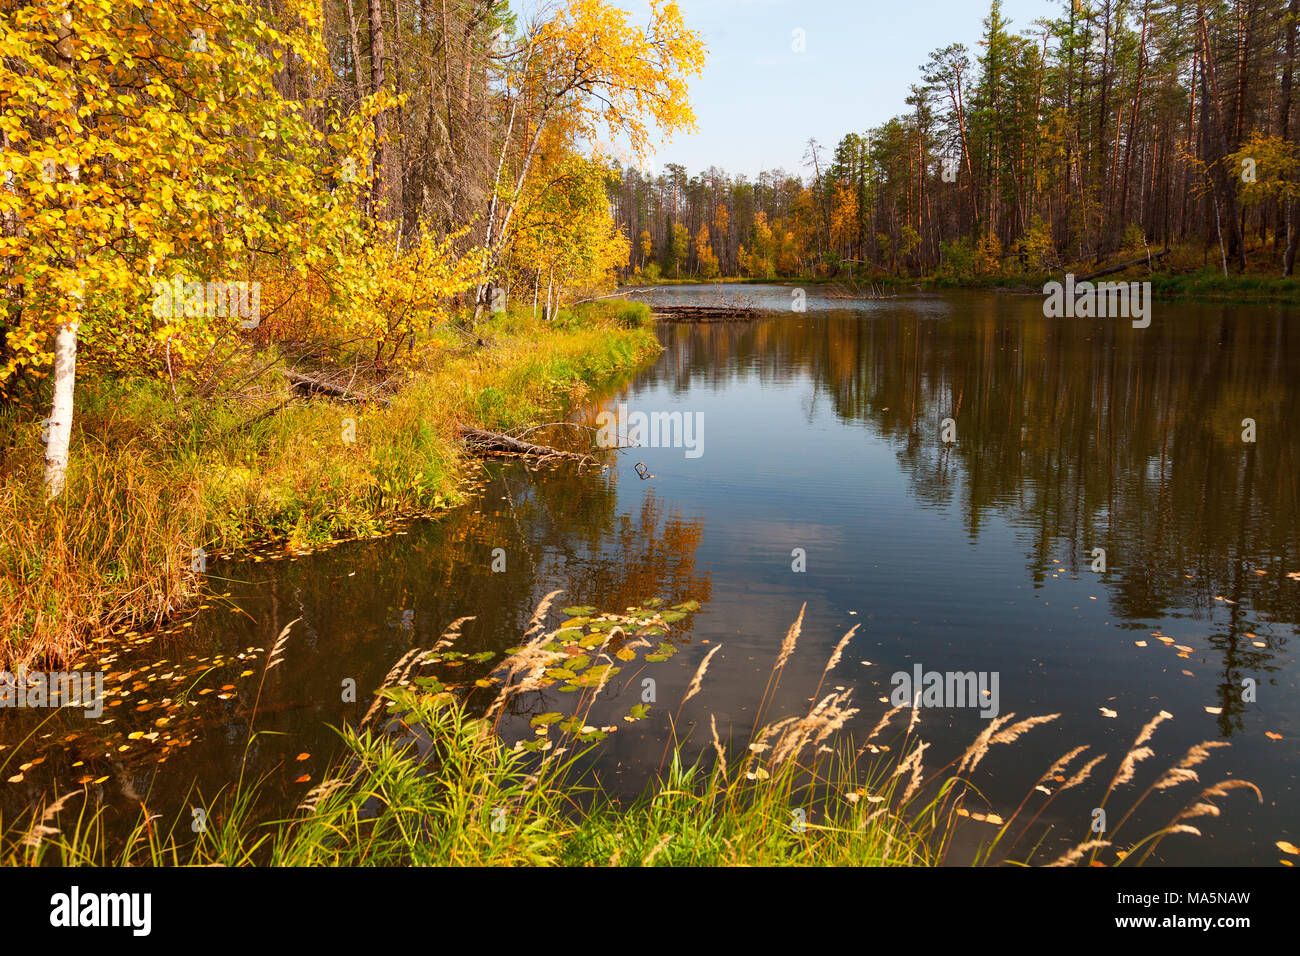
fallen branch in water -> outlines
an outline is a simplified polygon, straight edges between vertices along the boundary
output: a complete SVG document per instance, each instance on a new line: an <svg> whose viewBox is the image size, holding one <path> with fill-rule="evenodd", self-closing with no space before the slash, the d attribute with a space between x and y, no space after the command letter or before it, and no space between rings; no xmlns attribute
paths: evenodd
<svg viewBox="0 0 1300 956"><path fill-rule="evenodd" d="M548 446L538 445L507 435L469 426L461 425L456 427L458 432L465 440L466 447L474 451L503 453L535 458L540 460L553 459L575 460L585 463L597 464L596 460L589 455L559 450Z"/></svg>
<svg viewBox="0 0 1300 956"><path fill-rule="evenodd" d="M755 318L758 314L757 310L748 307L726 306L689 306L651 305L651 311L654 318L669 321L709 322L726 321L741 321Z"/></svg>

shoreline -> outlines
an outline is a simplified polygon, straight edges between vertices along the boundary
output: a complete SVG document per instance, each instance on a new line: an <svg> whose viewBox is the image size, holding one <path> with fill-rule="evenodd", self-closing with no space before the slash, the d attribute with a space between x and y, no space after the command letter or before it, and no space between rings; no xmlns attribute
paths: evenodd
<svg viewBox="0 0 1300 956"><path fill-rule="evenodd" d="M1183 301L1249 305L1300 305L1300 278L1294 277L1288 279L1252 274L1227 276L1210 269L1178 272L1160 271L1140 276L1138 266L1097 280L1117 282L1151 281L1153 298L1162 301ZM1002 276L955 278L936 276L907 277L887 276L858 280L843 276L830 278L776 277L772 278L730 277L711 279L675 279L637 282L624 287L630 293L679 286L717 285L850 286L859 282L892 289L907 287L926 293L967 290L1020 295L1041 295L1044 283L1062 280L1066 272L1032 276Z"/></svg>
<svg viewBox="0 0 1300 956"><path fill-rule="evenodd" d="M230 425L248 417L235 403L170 402L163 383L94 377L79 386L86 406L75 440L83 449L64 497L48 508L41 505L40 473L33 461L15 463L0 500L0 523L6 543L0 566L5 632L0 661L7 668L77 661L94 639L164 627L217 594L201 582L209 561L278 550L286 556L350 541L384 536L419 518L433 518L462 501L472 455L455 432L462 423L500 430L545 422L544 415L637 370L659 350L647 307L620 303L575 308L548 325L517 311L479 323L480 345L468 349L438 348L429 367L406 370L406 379L382 408L314 399L290 406L248 427ZM31 410L10 410L0 428L15 449L34 420Z"/></svg>

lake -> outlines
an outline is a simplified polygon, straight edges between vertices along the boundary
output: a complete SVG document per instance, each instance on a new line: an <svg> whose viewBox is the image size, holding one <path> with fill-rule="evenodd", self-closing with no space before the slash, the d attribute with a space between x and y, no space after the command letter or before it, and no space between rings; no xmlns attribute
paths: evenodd
<svg viewBox="0 0 1300 956"><path fill-rule="evenodd" d="M467 505L389 536L284 560L221 561L209 569L229 598L106 662L130 691L106 725L69 713L8 717L2 742L14 746L32 729L48 758L2 792L6 815L81 778L121 810L197 807L235 779L246 750L271 808L292 807L339 752L333 727L359 718L392 664L413 646L430 646L453 620L471 614L455 647L471 655L515 646L541 596L561 588L552 624L568 604L620 611L654 597L702 604L671 635L679 653L609 687L590 722L612 724L641 698L643 675L656 679L658 705L599 744L591 768L613 794L633 797L659 765L677 706L704 655L720 644L702 688L676 719L689 754L711 759L709 718L735 747L747 741L782 637L806 604L802 635L767 718L804 713L832 649L850 627L860 626L826 685L850 688L861 711L847 730L862 738L889 707L897 673L984 673L998 682L975 706L922 706L918 728L931 770L958 756L997 713L1061 716L990 753L974 778L994 811L1006 816L1064 752L1087 744L1085 758L1108 754L1089 781L1062 795L1036 823L1040 862L1088 837L1092 811L1144 723L1167 711L1149 744L1154 752L1105 804L1122 812L1195 743L1225 741L1196 770L1202 785L1237 777L1260 786L1218 798L1224 814L1195 821L1205 835L1167 838L1153 862L1172 864L1275 864L1277 839L1300 842L1300 707L1294 639L1300 615L1300 430L1300 339L1288 308L1156 302L1148 329L1121 319L1045 319L1040 295L909 292L873 302L838 298L825 287L725 285L665 287L635 294L654 304L745 304L765 311L754 321L660 324L663 353L650 367L571 414L572 423L598 427L601 411L672 415L694 424L691 447L636 447L608 453L609 469L488 462ZM1164 826L1199 790L1187 784L1152 794L1125 829L1130 840ZM524 699L503 727L509 741L528 737L528 716L565 707L565 694L547 692ZM280 663L256 692L265 652L295 617ZM585 448L591 438L577 428L550 428L540 439ZM486 676L495 663L462 662L465 677ZM250 739L247 716L257 700L257 734ZM356 681L358 702L344 701L346 681Z"/></svg>

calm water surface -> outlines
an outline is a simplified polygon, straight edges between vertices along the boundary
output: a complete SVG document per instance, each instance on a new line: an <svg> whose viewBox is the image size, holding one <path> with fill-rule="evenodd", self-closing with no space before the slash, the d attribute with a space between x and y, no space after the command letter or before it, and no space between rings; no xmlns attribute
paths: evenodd
<svg viewBox="0 0 1300 956"><path fill-rule="evenodd" d="M1136 331L1124 320L1043 319L1039 297L909 294L878 302L849 302L809 290L806 312L791 312L791 290L770 285L655 289L642 297L663 302L738 301L772 311L754 322L661 325L662 356L628 385L573 415L591 425L602 407L703 416L703 454L690 459L681 447L622 450L605 472L490 464L481 496L441 520L296 560L218 565L239 614L215 603L178 636L164 636L111 666L166 661L136 680L145 699L172 700L193 682L189 741L157 764L158 746L129 734L159 731L155 709L113 708L109 727L61 711L18 750L24 761L39 743L48 758L2 792L6 814L84 775L116 807L181 810L233 781L247 745L252 775L266 775L267 807L293 806L339 751L332 726L359 718L390 666L412 646L432 644L451 620L473 614L457 647L469 653L513 646L542 595L563 588L561 602L618 611L654 596L703 604L675 635L682 652L609 689L590 722L613 723L640 699L640 675L657 679L659 707L601 743L595 770L615 794L635 795L659 762L672 714L702 656L719 643L702 692L683 708L679 730L699 727L688 753L704 745L710 715L736 744L746 741L779 643L805 603L803 637L769 717L802 712L833 646L853 624L862 625L833 677L862 710L849 730L863 736L886 709L894 671L996 671L1002 713L1062 715L988 756L975 780L999 812L1011 811L1052 761L1079 744L1109 755L1088 783L1061 796L1039 820L1048 853L1086 838L1090 813L1142 725L1163 709L1174 716L1159 727L1135 781L1106 802L1121 811L1196 742L1228 741L1197 769L1204 785L1233 776L1257 783L1265 801L1241 789L1219 800L1224 815L1200 820L1205 837L1174 836L1161 844L1160 863L1276 864L1278 839L1300 844L1300 705L1294 637L1300 616L1300 500L1300 339L1284 308L1156 303L1151 328ZM923 709L920 728L932 769L957 756L986 724L976 709ZM1187 785L1153 795L1126 828L1131 839L1165 825L1198 791ZM258 734L249 746L247 721L264 652L286 623L301 616L258 702ZM525 698L504 729L509 739L525 737L530 714L565 709L567 694ZM202 677L161 676L188 656L222 658ZM0 736L6 758L31 727L22 714ZM340 686L355 679L360 703L342 703ZM492 572L493 548L506 549L507 571ZM1093 572L1093 548L1105 548L1107 571ZM1255 419L1257 442L1242 442L1244 418ZM945 418L956 421L956 443L940 440ZM1256 684L1255 702L1241 699L1245 679ZM793 570L795 548L806 554L806 571Z"/></svg>

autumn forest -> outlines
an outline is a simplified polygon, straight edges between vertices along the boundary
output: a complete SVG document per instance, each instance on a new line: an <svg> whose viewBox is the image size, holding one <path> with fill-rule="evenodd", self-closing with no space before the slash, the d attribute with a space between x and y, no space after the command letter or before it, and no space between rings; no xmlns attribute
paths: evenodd
<svg viewBox="0 0 1300 956"><path fill-rule="evenodd" d="M1300 114L1295 99L1300 0L745 0L0 0L0 869L11 908L51 927L171 932L192 946L197 880L249 899L239 868L729 866L944 867L1295 864L1300 579L1299 397ZM298 945L335 930L374 889L347 876L314 891L286 924ZM107 893L62 875L62 867L131 868L141 892ZM1008 888L982 876L981 921Z"/></svg>
<svg viewBox="0 0 1300 956"><path fill-rule="evenodd" d="M847 133L834 145L808 140L802 170L765 172L751 182L714 167L695 174L672 164L653 176L629 162L615 193L617 216L634 243L629 269L662 277L849 275L854 268L896 275L944 274L957 279L1009 271L1037 275L1082 260L1101 261L1113 254L1192 245L1197 259L1238 273L1249 266L1277 275L1292 275L1296 252L1300 162L1293 91L1300 5L1292 0L1061 0L1057 14L1013 29L993 0L978 50L955 44L938 47L919 69L904 111L878 128Z"/></svg>

